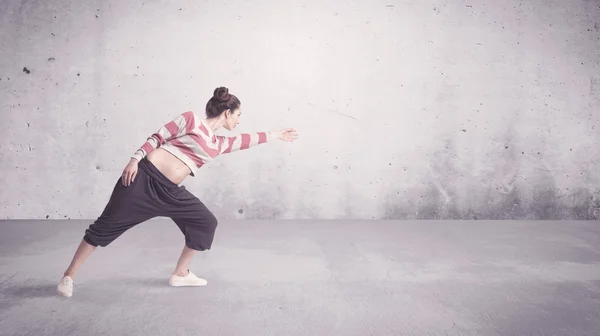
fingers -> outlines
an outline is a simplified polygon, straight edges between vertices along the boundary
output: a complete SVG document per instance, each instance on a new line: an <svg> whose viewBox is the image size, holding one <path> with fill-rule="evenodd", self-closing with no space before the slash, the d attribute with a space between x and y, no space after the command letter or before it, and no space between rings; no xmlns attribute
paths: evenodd
<svg viewBox="0 0 600 336"><path fill-rule="evenodd" d="M137 176L137 171L135 170L125 170L122 175L122 184L127 187L128 186L134 181L136 174Z"/></svg>
<svg viewBox="0 0 600 336"><path fill-rule="evenodd" d="M297 132L294 128L284 128L280 131L279 132L279 139L289 142L296 140L298 137L299 136Z"/></svg>
<svg viewBox="0 0 600 336"><path fill-rule="evenodd" d="M286 141L291 142L297 139L299 135L298 134L295 130L292 129L292 130L286 133L284 138L285 138Z"/></svg>

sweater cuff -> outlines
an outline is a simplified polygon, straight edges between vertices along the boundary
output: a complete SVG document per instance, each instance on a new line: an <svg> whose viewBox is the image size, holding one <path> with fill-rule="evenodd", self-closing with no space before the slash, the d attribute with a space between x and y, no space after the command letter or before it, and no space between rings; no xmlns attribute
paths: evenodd
<svg viewBox="0 0 600 336"><path fill-rule="evenodd" d="M141 150L138 150L135 154L131 156L131 157L135 159L139 162L141 162L141 161L144 157L145 156Z"/></svg>

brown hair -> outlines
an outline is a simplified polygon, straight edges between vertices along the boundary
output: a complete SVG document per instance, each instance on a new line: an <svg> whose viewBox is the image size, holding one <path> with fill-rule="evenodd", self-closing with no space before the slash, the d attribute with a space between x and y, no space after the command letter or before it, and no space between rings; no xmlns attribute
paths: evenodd
<svg viewBox="0 0 600 336"><path fill-rule="evenodd" d="M228 109L232 111L240 107L241 103L239 99L234 95L229 93L229 89L225 87L219 87L215 89L213 96L209 100L206 105L206 114L207 118L218 117L224 111Z"/></svg>

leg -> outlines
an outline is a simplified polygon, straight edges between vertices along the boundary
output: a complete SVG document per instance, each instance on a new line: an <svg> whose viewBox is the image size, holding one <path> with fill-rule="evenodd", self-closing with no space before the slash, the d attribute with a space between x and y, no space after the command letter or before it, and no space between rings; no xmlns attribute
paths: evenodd
<svg viewBox="0 0 600 336"><path fill-rule="evenodd" d="M77 271L99 245L93 242L97 239L102 242L102 246L106 246L129 228L136 224L131 222L129 225L124 225L119 228L121 229L115 232L113 228L112 236L109 238L100 239L93 234L98 234L107 229L109 221L103 221L99 219L86 230L86 234L80 243L70 264L66 271L64 272L64 276L68 276L73 280ZM92 235L96 238L91 238Z"/></svg>
<svg viewBox="0 0 600 336"><path fill-rule="evenodd" d="M210 249L213 239L217 221L210 211L206 210L211 215L207 217L207 212L195 212L196 216L200 213L205 217L198 217L193 220L177 218L173 219L182 232L185 236L185 244L181 255L173 273L169 279L169 284L176 287L183 286L206 286L207 280L198 277L189 270L189 265L193 256L199 251Z"/></svg>
<svg viewBox="0 0 600 336"><path fill-rule="evenodd" d="M175 275L183 277L188 275L189 273L189 265L191 260L197 251L192 249L191 249L184 244L184 247L175 269L173 273Z"/></svg>
<svg viewBox="0 0 600 336"><path fill-rule="evenodd" d="M193 273L189 269L189 265L192 258L197 251L188 247L185 243L183 250L176 267L173 273L169 279L169 284L174 287L189 286L204 286L208 283L206 280L198 277Z"/></svg>
<svg viewBox="0 0 600 336"><path fill-rule="evenodd" d="M72 279L74 279L76 273L80 267L95 250L96 246L91 245L84 240L86 239L82 239L81 243L76 251L71 263L67 269L64 273L64 276L68 276Z"/></svg>
<svg viewBox="0 0 600 336"><path fill-rule="evenodd" d="M76 251L71 263L65 272L63 277L59 283L57 290L59 295L67 297L71 297L73 293L73 280L75 275L78 270L99 245L105 247L130 228L146 220L146 218L137 217L134 219L124 216L121 218L113 218L109 219L105 217L101 217L87 229L85 235Z"/></svg>
<svg viewBox="0 0 600 336"><path fill-rule="evenodd" d="M59 284L57 288L57 291L59 295L67 297L71 297L73 292L73 281L75 274L79 268L87 259L95 249L96 247L87 243L83 238L68 268L64 273L64 275Z"/></svg>
<svg viewBox="0 0 600 336"><path fill-rule="evenodd" d="M212 246L218 221L214 215L201 201L186 190L180 196L181 203L174 206L165 215L173 220L185 237L185 247L192 250L199 251L209 250Z"/></svg>
<svg viewBox="0 0 600 336"><path fill-rule="evenodd" d="M185 244L181 255L173 273L169 281L172 286L199 286L206 285L206 280L196 277L193 273L189 271L189 265L193 256L199 251L204 251L211 248L215 232L218 222L216 218L201 201L190 193L185 190L179 195L178 199L181 203L171 209L165 216L171 217L185 237Z"/></svg>
<svg viewBox="0 0 600 336"><path fill-rule="evenodd" d="M138 224L155 216L152 212L153 207L147 205L148 201L148 196L146 196L147 176L142 172L140 172L134 182L128 187L123 186L120 179L116 183L109 201L100 217L85 231L85 235L78 248L71 262L57 288L59 295L68 297L72 296L73 288L73 278L78 270L96 248L98 246L105 247L129 229Z"/></svg>

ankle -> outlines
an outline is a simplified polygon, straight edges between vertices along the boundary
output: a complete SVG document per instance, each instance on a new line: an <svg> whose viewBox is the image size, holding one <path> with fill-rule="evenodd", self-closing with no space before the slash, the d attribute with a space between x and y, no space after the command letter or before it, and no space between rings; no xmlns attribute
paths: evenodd
<svg viewBox="0 0 600 336"><path fill-rule="evenodd" d="M189 269L185 269L183 270L176 270L173 274L177 276L181 276L183 277L188 275L189 273Z"/></svg>

